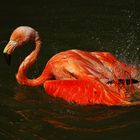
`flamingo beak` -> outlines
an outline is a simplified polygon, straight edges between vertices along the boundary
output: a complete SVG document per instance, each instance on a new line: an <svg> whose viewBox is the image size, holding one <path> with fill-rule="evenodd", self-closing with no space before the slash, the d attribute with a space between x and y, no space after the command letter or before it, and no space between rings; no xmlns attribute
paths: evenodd
<svg viewBox="0 0 140 140"><path fill-rule="evenodd" d="M11 63L11 56L16 46L14 45L10 42L6 45L6 46L3 51L4 56L7 63L9 66Z"/></svg>
<svg viewBox="0 0 140 140"><path fill-rule="evenodd" d="M11 63L11 54L3 53L4 55L4 59L5 57L6 62L10 67Z"/></svg>

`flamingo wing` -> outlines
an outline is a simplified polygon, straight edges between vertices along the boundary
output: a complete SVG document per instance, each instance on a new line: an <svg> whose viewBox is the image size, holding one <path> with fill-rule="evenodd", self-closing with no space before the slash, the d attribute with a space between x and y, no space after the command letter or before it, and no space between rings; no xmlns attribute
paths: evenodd
<svg viewBox="0 0 140 140"><path fill-rule="evenodd" d="M100 61L107 62L111 64L112 64L116 61L118 61L118 59L110 53L108 52L90 52L90 54L97 57Z"/></svg>
<svg viewBox="0 0 140 140"><path fill-rule="evenodd" d="M120 61L114 56L111 53L107 52L91 52L90 51L91 55L95 56L103 63L104 67L108 69L112 74L112 79L113 79L117 81L119 79L131 79L131 76L136 70L130 66L129 66L124 63Z"/></svg>
<svg viewBox="0 0 140 140"><path fill-rule="evenodd" d="M102 84L100 81L92 79L94 80L90 81L92 80L49 80L44 83L44 87L47 93L55 97L59 97L69 102L71 102L79 104L99 104L114 105L129 104L128 99L127 97L123 96L121 96L121 94L116 93L108 89L108 87Z"/></svg>

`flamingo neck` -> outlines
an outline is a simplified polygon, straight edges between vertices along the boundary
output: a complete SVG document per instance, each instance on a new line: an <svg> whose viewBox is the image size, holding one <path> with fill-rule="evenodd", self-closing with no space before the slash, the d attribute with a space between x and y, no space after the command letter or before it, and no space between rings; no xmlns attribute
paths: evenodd
<svg viewBox="0 0 140 140"><path fill-rule="evenodd" d="M46 80L48 76L47 77L47 72L44 70L40 76L34 79L30 79L26 76L28 68L32 66L36 60L38 55L40 51L41 45L41 41L38 35L38 33L34 41L36 46L34 50L26 57L20 65L18 71L17 75L16 73L16 78L19 84L30 86L36 86L40 85Z"/></svg>

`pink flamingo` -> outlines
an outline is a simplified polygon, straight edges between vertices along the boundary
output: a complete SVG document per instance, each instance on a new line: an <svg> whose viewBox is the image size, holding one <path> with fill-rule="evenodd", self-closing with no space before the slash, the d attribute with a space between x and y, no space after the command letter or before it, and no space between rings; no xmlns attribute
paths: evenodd
<svg viewBox="0 0 140 140"><path fill-rule="evenodd" d="M20 65L17 73L16 78L19 84L23 85L32 86L38 86L44 84L45 91L49 94L55 97L59 97L69 102L80 104L94 104L117 105L127 105L131 104L131 93L133 93L133 83L137 83L138 81L131 78L135 73L135 70L131 67L126 65L126 64L119 61L118 59L108 52L87 52L79 50L70 50L58 53L51 58L46 65L41 75L37 78L33 79L29 79L26 75L28 68L31 67L37 58L39 52L41 47L41 41L38 32L32 28L27 26L21 26L16 29L13 32L8 43L5 48L3 52L6 56L7 61L10 65L10 57L16 48L21 46L31 40L35 42L35 48L24 60Z"/></svg>

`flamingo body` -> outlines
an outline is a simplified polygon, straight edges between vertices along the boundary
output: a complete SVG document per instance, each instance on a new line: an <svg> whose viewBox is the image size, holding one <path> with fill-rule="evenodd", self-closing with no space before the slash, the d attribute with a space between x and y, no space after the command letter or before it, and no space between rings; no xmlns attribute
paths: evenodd
<svg viewBox="0 0 140 140"><path fill-rule="evenodd" d="M69 51L62 52L57 54L50 59L46 66L46 70L47 69L47 67L51 68L51 73L53 73L53 78L56 80L49 80L45 81L44 86L46 92L53 96L62 98L67 101L69 102L73 102L79 104L98 104L117 105L129 103L129 96L124 94L126 90L123 86L119 91L116 85L107 85L107 81L108 81L114 78L115 74L118 76L121 75L125 74L124 76L129 76L130 68L125 65L125 64L118 61L114 56L107 52L86 52L79 50L67 50ZM114 65L115 63L119 64L122 71L118 73L114 69ZM123 72L127 71L128 75Z"/></svg>
<svg viewBox="0 0 140 140"><path fill-rule="evenodd" d="M21 64L18 70L16 77L18 82L23 85L32 86L37 86L43 84L46 92L52 96L62 98L67 101L79 104L98 104L115 105L119 105L130 104L130 96L132 92L133 86L132 84L128 85L119 83L119 79L130 79L131 84L131 77L135 74L135 70L131 67L120 61L118 59L108 52L87 52L79 50L70 50L58 53L51 58L46 65L42 73L39 77L35 79L31 79L27 78L26 74L28 67L32 66L38 55L41 46L41 42L38 34L33 28L25 26L21 26L16 29L12 34L9 42L5 48L3 53L12 54L14 49L31 40L35 41L36 46L34 50L27 56ZM106 84L111 80L115 81L111 84Z"/></svg>

